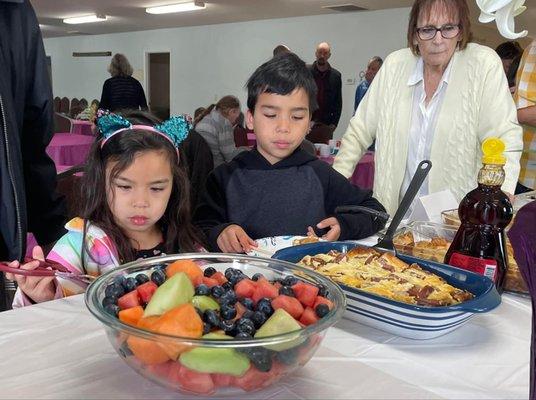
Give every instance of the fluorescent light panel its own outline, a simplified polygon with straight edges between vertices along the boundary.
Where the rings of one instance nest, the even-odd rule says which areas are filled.
[[[106,20],[108,18],[104,15],[97,15],[93,14],[95,15],[90,15],[78,17],[69,18],[63,19],[63,22],[67,24],[80,24],[84,23],[101,22]]]
[[[150,14],[163,14],[180,12],[191,11],[202,9],[206,7],[204,2],[198,1],[192,1],[183,3],[176,4],[172,4],[164,6],[152,7],[146,9],[146,12]]]

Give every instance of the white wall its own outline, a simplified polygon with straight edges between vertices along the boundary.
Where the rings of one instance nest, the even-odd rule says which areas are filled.
[[[383,57],[395,50],[404,47],[409,8],[387,10],[246,22],[93,36],[82,36],[45,39],[46,54],[52,57],[53,88],[55,96],[95,98],[100,99],[102,84],[109,76],[106,69],[110,61],[110,57],[72,58],[72,52],[101,51],[121,52],[128,57],[135,71],[135,76],[144,84],[145,52],[171,51],[171,113],[186,112],[192,114],[196,107],[209,105],[224,95],[233,94],[240,98],[244,109],[247,96],[243,86],[256,67],[271,57],[273,48],[283,42],[308,63],[314,61],[315,44],[327,40],[333,48],[330,63],[342,73],[343,83],[343,111],[335,137],[341,137],[353,112],[354,91],[359,80],[359,71],[364,69],[369,58],[375,55]],[[346,84],[347,79],[356,79],[354,84]]]

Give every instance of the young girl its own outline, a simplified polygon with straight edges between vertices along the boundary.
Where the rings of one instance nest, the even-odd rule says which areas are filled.
[[[186,117],[173,117],[161,124],[154,125],[155,120],[148,114],[138,111],[130,113],[124,117],[99,110],[97,125],[102,138],[93,145],[85,169],[82,186],[83,200],[81,218],[75,218],[66,224],[68,232],[56,244],[49,254],[48,259],[60,263],[75,274],[86,274],[98,276],[119,265],[138,259],[162,254],[193,251],[196,243],[200,243],[193,227],[190,222],[189,187],[185,172],[179,164],[179,145],[187,135],[190,128],[190,120]],[[27,277],[8,273],[7,278],[16,280],[19,287],[12,306],[18,307],[84,292],[87,285],[77,280],[51,277]],[[44,259],[42,248],[36,247],[32,256],[37,259]],[[34,269],[39,265],[36,260],[20,266],[23,269]],[[15,261],[9,265],[18,268],[20,264]]]

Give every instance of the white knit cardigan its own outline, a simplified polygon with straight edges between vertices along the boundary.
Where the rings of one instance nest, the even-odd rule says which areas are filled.
[[[451,74],[438,118],[431,150],[432,168],[429,175],[429,193],[450,189],[458,201],[477,185],[477,175],[481,165],[481,142],[488,136],[498,136],[506,143],[506,150],[522,150],[522,130],[517,121],[517,115],[500,59],[491,48],[471,43],[465,49],[454,53]],[[376,138],[374,194],[391,214],[396,210],[407,161],[409,131],[411,122],[413,87],[408,85],[408,79],[413,72],[418,58],[411,53],[410,49],[402,49],[389,55],[359,106],[342,140],[341,147],[332,167],[347,177],[351,176],[358,161],[371,143]],[[506,177],[502,190],[514,193],[519,173],[520,152],[507,152]]]

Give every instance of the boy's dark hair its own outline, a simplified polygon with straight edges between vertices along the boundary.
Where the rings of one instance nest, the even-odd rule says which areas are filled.
[[[175,147],[166,139],[155,133],[137,129],[123,131],[110,138],[101,149],[101,140],[96,140],[92,147],[86,163],[82,183],[83,202],[82,206],[81,217],[99,227],[109,236],[116,247],[121,263],[133,261],[136,253],[127,237],[116,223],[107,202],[106,191],[106,167],[109,162],[117,162],[111,172],[111,177],[115,177],[132,164],[136,155],[142,152],[151,151],[164,151],[169,160],[173,178],[173,186],[168,204],[164,214],[158,224],[163,233],[164,239],[164,251],[168,254],[187,251],[193,251],[196,243],[200,243],[199,236],[191,223],[190,200],[190,189],[186,171],[183,163],[179,163]],[[147,112],[139,111],[128,111],[121,114],[134,125],[144,125],[153,126],[161,121]],[[86,261],[82,251],[82,265],[85,270]],[[84,245],[87,223],[84,229]]]
[[[300,88],[304,89],[309,99],[309,111],[311,115],[318,108],[316,99],[317,93],[317,86],[311,73],[304,62],[295,53],[287,53],[274,57],[257,68],[247,82],[248,97],[247,104],[249,109],[253,114],[258,97],[261,93],[272,93],[280,95],[287,95]]]

